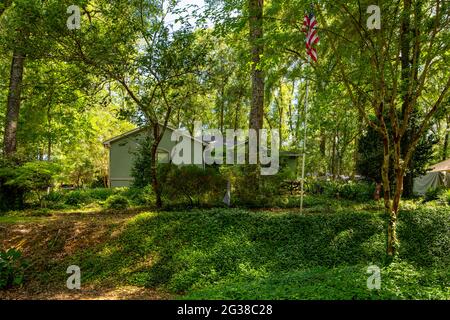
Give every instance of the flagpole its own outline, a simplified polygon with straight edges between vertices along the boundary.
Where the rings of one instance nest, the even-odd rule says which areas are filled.
[[[307,129],[307,119],[308,103],[309,85],[309,81],[307,76],[306,79],[306,83],[304,109],[304,129],[303,150],[302,163],[301,184],[301,190],[300,209],[300,213],[302,213],[303,209],[304,186],[305,174],[306,147]],[[308,63],[309,65],[310,61],[310,57],[308,56],[307,64]]]
[[[311,58],[315,61],[317,61],[317,52],[313,46],[319,42],[319,38],[317,34],[316,28],[317,22],[314,16],[313,11],[314,7],[311,3],[311,12],[309,16],[305,14],[304,23],[304,31],[306,34],[306,45],[308,58],[307,61],[305,75],[306,73],[305,84],[305,89],[304,116],[304,127],[303,150],[302,164],[301,183],[301,190],[300,209],[300,213],[302,213],[303,209],[304,190],[305,178],[306,148],[307,130],[308,99],[309,87],[308,68],[311,62]]]

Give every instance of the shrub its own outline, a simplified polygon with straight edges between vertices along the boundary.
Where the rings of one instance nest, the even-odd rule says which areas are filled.
[[[334,198],[351,200],[356,201],[368,201],[373,199],[373,195],[375,191],[375,186],[373,183],[363,182],[358,182],[350,181],[346,182],[342,181],[315,180],[308,183],[308,188],[307,190],[313,194],[323,194],[328,197]]]
[[[427,202],[439,199],[439,196],[443,193],[443,189],[439,187],[435,188],[431,188],[427,190],[424,196],[424,202]]]
[[[96,201],[104,201],[110,196],[117,192],[121,192],[114,189],[102,188],[94,188],[92,189],[82,189],[70,191],[61,190],[57,191],[53,191],[48,194],[44,196],[44,201],[48,203],[50,207],[55,208],[63,208],[64,204],[68,206],[78,206],[84,204],[89,204]]]
[[[357,172],[361,175],[369,178],[374,181],[382,182],[381,173],[381,168],[383,161],[383,142],[378,132],[372,127],[368,125],[358,140],[357,150],[358,154],[356,165]],[[434,146],[438,141],[436,134],[431,133],[421,137],[412,155],[412,159],[411,164],[408,168],[413,177],[416,177],[426,173],[427,166],[432,160],[434,153]],[[403,196],[412,196],[412,185],[405,180]],[[390,157],[389,174],[390,180],[393,181],[394,175],[394,166],[393,157]],[[392,133],[392,125],[390,119],[386,119],[387,130]]]
[[[60,192],[56,191],[51,191],[51,192],[44,196],[44,200],[48,203],[54,203],[52,204],[60,203],[64,201],[64,194]]]
[[[212,167],[202,168],[195,165],[182,166],[166,165],[159,165],[159,172],[160,182],[162,186],[163,196],[170,201],[179,202],[180,199],[184,199],[190,206],[197,206],[202,204],[211,205],[220,204],[225,193],[227,182],[217,169]]]
[[[442,193],[439,197],[439,198],[442,203],[450,205],[450,189],[447,190],[442,192]]]
[[[374,184],[359,182],[357,183],[350,181],[341,185],[340,186],[339,191],[339,196],[345,199],[350,200],[354,200],[367,201],[372,199],[375,191],[375,187]]]
[[[241,205],[249,207],[270,207],[275,205],[279,202],[278,199],[281,194],[285,190],[284,185],[290,174],[288,170],[281,170],[277,175],[261,176],[259,170],[255,170],[255,166],[249,165],[245,166],[233,167],[225,167],[223,170],[225,176],[228,176],[231,181],[232,189],[232,202],[238,205]]]
[[[126,197],[134,204],[140,206],[147,206],[151,205],[155,203],[155,197],[151,187],[147,186],[143,188],[130,188],[125,190],[121,192],[122,195]]]
[[[38,199],[40,205],[43,206],[44,201],[43,191],[52,185],[56,176],[61,169],[54,163],[46,161],[34,161],[32,162],[28,162],[21,165],[11,165],[11,164],[3,166],[3,163],[0,167],[0,187],[3,191],[0,192],[2,194],[9,189],[14,200],[17,200],[21,198],[21,208],[23,205],[23,195],[27,193],[32,194]],[[8,196],[0,196],[2,198],[8,198]]]
[[[82,190],[76,190],[69,192],[66,196],[65,204],[73,206],[77,206],[82,204],[86,204],[90,202],[92,200],[88,194]]]
[[[133,177],[133,188],[141,188],[147,186],[151,184],[151,169],[150,165],[152,158],[151,150],[153,142],[153,138],[149,135],[145,135],[145,137],[140,141],[138,149],[135,151],[134,156],[133,164],[131,172],[131,176]]]
[[[110,188],[93,188],[91,189],[82,190],[88,195],[88,197],[91,199],[97,200],[104,201],[109,197],[114,194],[115,190]]]
[[[118,210],[125,209],[129,207],[130,205],[129,201],[125,196],[121,195],[113,195],[109,197],[108,197],[105,203],[105,207],[109,209]]]
[[[97,203],[101,204],[113,195],[120,195],[127,198],[132,203],[136,205],[149,205],[154,203],[154,196],[150,187],[140,188],[129,188],[124,187],[120,188],[102,188],[84,189],[69,191],[67,192],[63,190],[59,191],[53,191],[44,197],[49,203],[52,208],[63,208],[64,205],[71,206],[87,205],[93,203]]]
[[[21,252],[13,248],[4,251],[0,249],[0,289],[9,288],[12,286],[22,284],[24,279],[24,273],[27,263],[22,257]]]
[[[16,186],[6,185],[7,182],[14,177],[15,173],[15,169],[20,165],[8,159],[0,158],[0,211],[17,210],[23,209],[24,204],[24,200],[25,190],[22,188]]]

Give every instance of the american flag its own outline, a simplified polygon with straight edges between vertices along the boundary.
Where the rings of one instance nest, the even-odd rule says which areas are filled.
[[[306,46],[307,54],[312,58],[314,62],[317,62],[317,51],[315,47],[313,46],[319,42],[319,36],[317,35],[316,24],[317,26],[317,21],[313,13],[308,14],[310,15],[305,15],[304,20],[303,27],[303,31],[306,35]]]

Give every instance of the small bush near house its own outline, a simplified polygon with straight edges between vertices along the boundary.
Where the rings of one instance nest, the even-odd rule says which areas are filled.
[[[162,186],[164,199],[171,201],[175,205],[185,203],[191,206],[208,205],[216,205],[220,204],[225,193],[227,184],[226,180],[219,172],[216,168],[208,167],[204,169],[194,165],[185,166],[161,165],[159,169],[160,182]]]
[[[0,157],[0,211],[15,210],[23,209],[24,205],[25,190],[16,186],[6,185],[7,182],[14,177],[15,170],[19,165],[19,164],[9,160]]]
[[[138,206],[149,206],[154,204],[155,202],[155,197],[152,188],[149,186],[147,186],[143,188],[130,188],[125,190],[120,193],[121,194],[130,200],[131,203]]]
[[[442,203],[450,205],[450,189],[447,190],[442,192],[442,193],[439,197],[439,199]]]
[[[50,191],[46,196],[45,194],[44,199],[47,203],[52,204],[61,203],[65,201],[63,193],[56,191]]]
[[[286,170],[281,170],[277,175],[261,176],[258,168],[255,171],[255,166],[247,165],[248,166],[230,167],[223,167],[223,175],[230,179],[232,187],[232,203],[239,206],[254,207],[270,207],[278,204],[279,196],[283,191],[283,187],[284,181],[288,179],[290,173]]]
[[[118,210],[125,209],[129,207],[130,205],[129,201],[125,196],[121,195],[113,195],[109,197],[108,198],[105,203],[105,207],[109,209]]]
[[[24,277],[24,272],[27,265],[26,261],[22,257],[21,252],[13,248],[4,251],[0,249],[0,289],[4,289],[9,288],[15,285],[19,285],[23,283]]]
[[[105,200],[116,192],[114,189],[108,188],[93,188],[91,189],[87,189],[83,190],[88,196],[90,198],[96,200],[105,201]]]
[[[356,200],[367,201],[373,199],[373,195],[375,191],[375,186],[374,184],[359,182],[357,183],[350,181],[340,186],[339,191],[339,196],[344,199],[351,200]]]
[[[438,188],[431,188],[426,191],[423,202],[427,202],[435,200],[438,200],[440,196],[443,192],[444,191],[442,188],[436,187]]]
[[[373,183],[365,182],[356,182],[350,181],[346,182],[340,181],[315,180],[308,183],[308,191],[314,194],[323,194],[328,197],[333,198],[350,200],[359,201],[368,201],[373,199],[373,195],[375,191],[375,186]]]
[[[69,193],[68,193],[66,197],[65,204],[72,206],[78,206],[83,204],[87,204],[92,201],[92,199],[87,193],[82,190],[76,190]]]
[[[45,205],[44,197],[44,193],[48,187],[51,187],[54,182],[55,178],[61,169],[54,163],[46,161],[34,161],[18,164],[4,163],[0,164],[0,200],[5,201],[6,205],[4,210],[13,209],[23,209],[25,196],[35,197],[41,207]]]
[[[149,186],[144,188],[99,188],[87,189],[69,190],[71,191],[63,190],[53,191],[46,195],[44,198],[49,207],[55,209],[61,209],[71,207],[78,207],[88,205],[95,203],[102,205],[109,198],[114,195],[120,195],[128,199],[130,205],[144,206],[148,206],[154,203],[154,196],[151,187]]]

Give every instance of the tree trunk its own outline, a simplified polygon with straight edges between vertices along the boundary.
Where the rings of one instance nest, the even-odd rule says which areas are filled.
[[[323,157],[325,157],[326,153],[326,140],[325,129],[322,127],[321,126],[320,133],[320,141],[319,145],[320,155]]]
[[[389,218],[388,226],[387,231],[387,255],[391,257],[395,255],[397,239],[396,232],[396,228],[397,214],[393,210],[391,203],[390,188],[389,173],[390,157],[390,153],[389,140],[387,135],[387,131],[386,129],[382,137],[383,145],[383,161],[381,173],[382,180],[383,186],[383,195],[385,210],[385,212]]]
[[[52,136],[51,109],[51,104],[50,102],[47,108],[47,125],[48,129],[47,146],[47,161],[51,161],[52,149]]]
[[[249,10],[250,43],[251,47],[252,69],[252,92],[250,116],[250,121],[249,125],[251,129],[260,130],[263,126],[264,102],[264,73],[260,64],[264,48],[263,39],[263,0],[248,0]]]
[[[220,103],[219,124],[220,131],[223,135],[224,133],[224,116],[225,110],[224,112],[225,106],[225,96],[224,98],[225,92],[225,79],[222,79],[221,87],[220,92],[220,100],[219,98]]]
[[[442,161],[445,161],[447,158],[448,154],[448,150],[450,135],[450,115],[448,115],[447,118],[446,125],[446,129],[445,133],[444,142],[442,153]]]
[[[283,140],[282,130],[283,122],[283,110],[280,106],[279,111],[279,121],[278,125],[279,135],[279,144],[280,148],[281,148]]]
[[[402,147],[402,155],[404,158],[411,142],[411,138],[414,134],[417,126],[416,108],[413,105],[411,110],[408,110],[413,102],[413,96],[418,78],[420,51],[420,46],[415,49],[414,43],[420,35],[417,27],[420,23],[422,14],[422,4],[419,0],[414,3],[414,14],[415,26],[411,27],[412,0],[403,0],[403,12],[400,37],[401,45],[401,61],[402,101],[402,118],[404,118],[406,113],[410,113],[408,120],[406,132],[402,138],[401,149]],[[407,168],[406,175],[404,179],[403,192],[404,196],[409,197],[413,195],[413,177],[414,162],[412,158],[410,162],[406,164]],[[408,90],[412,87],[411,91]]]
[[[352,169],[351,178],[354,179],[357,173],[357,165],[359,158],[359,154],[358,150],[361,134],[358,134],[355,138],[354,142],[353,161],[353,167]],[[359,133],[363,132],[363,128],[364,120],[361,114],[362,113],[358,113],[358,129]]]
[[[157,148],[161,139],[160,137],[159,128],[159,123],[154,123],[156,124],[152,124],[153,128],[153,141],[151,149],[151,171],[152,187],[155,193],[156,199],[156,205],[157,209],[162,207],[162,202],[160,185],[158,180],[157,171]]]
[[[10,73],[10,81],[7,105],[6,114],[3,152],[6,157],[10,157],[14,155],[17,149],[17,130],[20,108],[23,74],[25,59],[25,55],[16,51],[13,54]]]
[[[408,165],[410,171],[408,172],[404,178],[403,188],[405,189],[403,191],[405,198],[412,197],[413,195],[413,190],[414,176],[412,171],[414,167],[414,161],[412,158]]]
[[[239,96],[236,107],[235,113],[234,126],[234,130],[238,130],[239,122],[239,115],[241,107],[241,97]]]
[[[397,169],[396,176],[396,184],[395,189],[392,206],[389,213],[388,231],[387,250],[387,255],[392,258],[397,253],[398,245],[398,240],[396,230],[398,213],[401,196],[403,191],[403,187],[404,171],[403,169]]]
[[[283,90],[282,85],[282,81],[280,81],[279,84],[279,99],[275,98],[277,103],[278,115],[278,122],[279,140],[279,144],[280,148],[281,148],[283,140],[283,133],[282,135],[283,124],[284,106],[283,108],[284,103]]]
[[[334,181],[336,177],[336,129],[333,133],[332,153],[331,164],[331,173]]]
[[[295,81],[293,81],[292,86],[292,87],[289,98],[288,109],[288,123],[291,135],[295,132],[293,122],[293,104],[292,104],[295,88]]]

